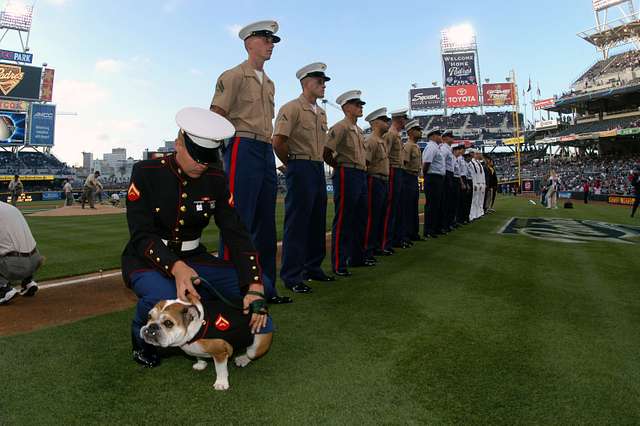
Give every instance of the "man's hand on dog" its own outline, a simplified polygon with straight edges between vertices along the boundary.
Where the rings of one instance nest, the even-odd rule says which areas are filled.
[[[198,273],[182,261],[177,261],[174,265],[171,270],[176,282],[177,297],[184,302],[188,302],[188,293],[199,300],[200,297],[193,285],[199,285],[201,280],[197,279],[192,282],[192,277],[197,277]]]
[[[251,330],[253,334],[257,333],[266,326],[268,316],[265,314],[252,313],[250,323]],[[243,300],[243,305],[244,313],[249,315],[249,308],[252,302],[263,299],[263,297],[251,294],[247,294]],[[263,285],[259,284],[252,284],[249,286],[249,290],[257,292],[264,294],[264,289]]]

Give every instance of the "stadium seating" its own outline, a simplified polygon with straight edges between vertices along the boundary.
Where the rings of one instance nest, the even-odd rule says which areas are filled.
[[[551,170],[555,170],[560,179],[560,189],[570,191],[582,191],[583,180],[588,180],[596,193],[605,194],[632,194],[632,189],[628,178],[635,165],[640,163],[640,155],[616,156],[605,156],[557,158],[549,159],[544,150],[523,152],[521,158],[521,178],[546,181]],[[498,154],[492,155],[496,168],[499,181],[517,180],[517,173],[516,158],[514,154]]]
[[[586,93],[603,89],[635,85],[640,83],[640,51],[636,50],[631,50],[599,61],[592,66],[577,79],[573,84],[570,92],[563,94],[561,98],[566,98]]]
[[[16,155],[10,152],[0,152],[0,174],[19,174],[42,175],[68,175],[74,172],[64,163],[58,160],[54,155],[37,152],[26,152],[22,151]]]

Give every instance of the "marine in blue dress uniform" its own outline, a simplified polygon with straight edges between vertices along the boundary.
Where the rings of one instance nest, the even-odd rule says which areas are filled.
[[[149,310],[160,300],[179,298],[183,300],[190,294],[204,301],[218,298],[214,291],[200,282],[197,277],[204,278],[229,300],[242,301],[245,308],[255,301],[264,299],[263,274],[259,256],[243,223],[232,205],[226,177],[220,167],[218,148],[223,140],[231,136],[236,131],[229,121],[209,110],[198,108],[186,108],[177,113],[176,121],[180,129],[176,142],[176,153],[165,158],[138,162],[134,166],[127,196],[127,220],[131,237],[122,254],[122,267],[123,279],[139,298],[132,325],[133,359],[146,367],[156,366],[160,361],[157,351],[140,338],[140,328],[146,323]],[[229,261],[212,256],[200,242],[201,235],[212,217],[227,245]],[[273,329],[267,315],[252,313],[250,323],[253,332],[268,332]]]
[[[277,191],[277,180],[274,155],[271,140],[273,129],[275,85],[264,71],[264,63],[270,59],[275,45],[281,40],[276,34],[279,27],[277,21],[259,21],[246,26],[239,31],[239,35],[249,56],[246,61],[222,73],[217,81],[214,95],[210,106],[211,110],[227,118],[236,127],[236,132],[230,140],[224,154],[224,168],[229,181],[229,188],[233,198],[231,202],[238,212],[242,221],[251,234],[253,243],[260,254],[265,278],[265,290],[270,303],[288,303],[292,300],[287,297],[279,297],[276,288],[276,255],[277,249],[275,216]],[[226,255],[228,243],[222,238],[221,251]]]
[[[326,113],[317,103],[317,98],[324,98],[325,84],[331,79],[325,75],[326,65],[322,63],[313,63],[302,68],[295,74],[301,84],[303,92],[299,97],[283,105],[277,116],[273,141],[275,151],[284,166],[287,186],[282,254],[282,264],[280,275],[285,287],[296,293],[310,293],[313,289],[305,283],[306,280],[325,281],[335,281],[334,277],[325,274],[321,269],[321,265],[326,255],[326,219],[327,197],[323,153],[327,138],[327,120]]]

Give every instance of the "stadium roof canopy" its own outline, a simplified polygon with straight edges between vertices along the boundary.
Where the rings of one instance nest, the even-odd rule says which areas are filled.
[[[640,40],[640,19],[636,19],[629,22],[617,21],[621,23],[604,30],[599,30],[597,27],[580,33],[577,35],[579,36],[599,49],[607,49],[626,44],[630,42]]]
[[[594,112],[629,108],[631,106],[638,105],[640,97],[640,84],[631,86],[611,88],[594,92],[581,94],[565,98],[557,99],[554,106],[549,108],[545,110],[568,114],[573,112],[574,108],[578,112]]]

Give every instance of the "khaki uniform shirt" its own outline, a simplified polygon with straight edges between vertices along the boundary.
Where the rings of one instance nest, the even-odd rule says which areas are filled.
[[[416,143],[409,140],[405,143],[403,147],[404,157],[404,167],[407,172],[413,175],[418,176],[421,170],[422,166],[422,159],[420,149]]]
[[[402,148],[402,144],[400,136],[398,132],[391,127],[385,135],[385,139],[387,143],[389,158],[390,167],[395,168],[403,168]]]
[[[365,143],[366,147],[367,160],[369,163],[367,169],[367,173],[371,175],[380,175],[389,176],[389,161],[386,142],[384,139],[377,136],[372,132],[367,138]]]
[[[213,99],[211,105],[216,106],[227,112],[227,117],[235,127],[237,132],[247,132],[256,134],[270,143],[270,139],[273,132],[274,104],[275,86],[273,82],[264,72],[262,84],[254,71],[246,60],[241,64],[222,73],[218,79]]]
[[[362,170],[366,170],[366,152],[363,132],[357,125],[352,124],[346,117],[332,126],[329,131],[328,140],[326,146],[333,151],[336,161],[339,166],[344,164],[355,165]]]
[[[297,155],[308,156],[310,160],[317,161],[323,161],[323,154],[324,148],[327,142],[327,119],[325,111],[317,105],[315,113],[313,108],[302,94],[300,97],[285,104],[279,111],[276,121],[274,135],[286,136],[289,149],[289,155]]]

